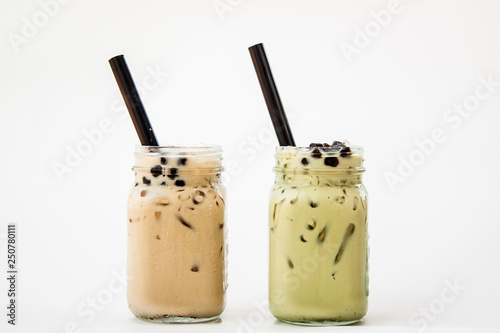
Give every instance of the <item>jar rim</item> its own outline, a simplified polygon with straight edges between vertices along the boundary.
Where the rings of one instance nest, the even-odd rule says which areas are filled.
[[[325,147],[293,146],[277,146],[275,150],[276,156],[279,156],[280,153],[294,152],[295,153],[311,153],[314,149],[318,148],[322,153],[327,154],[332,154],[339,153],[342,147],[340,147],[337,149],[332,149],[329,147]],[[362,155],[364,151],[362,146],[357,145],[347,146],[350,149],[349,154]]]
[[[154,156],[160,156],[167,155],[171,156],[194,155],[203,156],[216,155],[220,155],[222,152],[222,147],[219,145],[198,144],[196,145],[177,145],[155,146],[149,146],[135,145],[135,155]]]

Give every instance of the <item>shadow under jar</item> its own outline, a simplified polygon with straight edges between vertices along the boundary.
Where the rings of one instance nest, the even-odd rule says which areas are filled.
[[[216,320],[224,310],[226,301],[225,293],[227,288],[226,263],[227,246],[226,242],[225,201],[225,190],[220,180],[221,167],[221,150],[219,146],[167,147],[136,146],[135,155],[135,180],[128,199],[128,301],[131,312],[141,319],[157,322],[172,323],[190,323]]]
[[[282,321],[294,324],[319,326],[352,324],[362,319],[367,312],[368,278],[367,194],[360,177],[364,171],[362,153],[362,149],[358,147],[330,148],[278,147],[276,151],[275,183],[271,193],[269,214],[270,228],[269,232],[270,250],[269,285],[269,299],[270,309],[274,316]]]

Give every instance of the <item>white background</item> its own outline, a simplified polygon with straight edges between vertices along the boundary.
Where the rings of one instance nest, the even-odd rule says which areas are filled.
[[[245,0],[151,1],[71,1],[51,8],[52,16],[48,17],[39,1],[1,0],[0,11],[0,139],[1,144],[0,239],[0,331],[39,332],[77,332],[142,332],[189,331],[258,332],[311,331],[315,330],[278,323],[267,310],[267,200],[272,181],[273,152],[277,139],[269,136],[271,124],[247,48],[263,41],[298,145],[346,139],[365,148],[366,168],[365,184],[368,189],[371,256],[369,311],[362,324],[336,330],[398,332],[499,331],[498,315],[500,308],[499,267],[499,137],[500,85],[459,123],[443,119],[448,109],[465,101],[473,102],[480,76],[500,83],[500,1],[460,1],[402,0],[386,27],[375,24],[373,13],[388,9],[389,1],[284,1]],[[138,141],[107,60],[118,54],[124,54],[137,84],[148,83],[143,99],[160,144],[210,143],[223,145],[226,166],[232,165],[228,185],[228,212],[230,249],[228,304],[220,323],[184,326],[168,326],[142,323],[128,311],[124,291],[114,293],[94,316],[77,314],[78,307],[89,310],[88,299],[109,295],[108,284],[126,268],[126,200],[132,181],[133,150]],[[6,324],[6,229],[9,222],[18,223],[19,269],[18,326]],[[68,150],[86,145],[85,131],[96,131],[104,119],[113,128],[58,180],[53,164],[66,164]],[[414,156],[420,164],[391,189],[386,177],[388,172],[396,174],[401,160]],[[415,140],[426,140],[440,127],[447,137],[426,156],[419,152]],[[445,304],[439,300],[447,281],[465,286],[453,302]],[[358,29],[373,28],[366,45],[360,44]],[[341,45],[359,45],[356,53],[346,58]],[[423,323],[418,310],[430,307],[433,317]],[[217,2],[230,6],[221,14],[214,8]],[[12,42],[12,38],[25,38],[19,46]],[[34,23],[40,26],[34,31],[24,27]],[[155,82],[149,72],[160,71]]]

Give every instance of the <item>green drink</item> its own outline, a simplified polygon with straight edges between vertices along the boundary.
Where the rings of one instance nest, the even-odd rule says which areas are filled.
[[[364,171],[363,164],[362,151],[361,147],[348,147],[338,141],[331,146],[326,144],[309,147],[278,147],[276,152],[275,183],[271,193],[269,214],[270,226],[270,258],[269,291],[270,309],[274,316],[283,321],[302,325],[342,325],[354,323],[362,319],[367,310],[368,283],[367,208],[366,190],[361,182],[361,176]]]

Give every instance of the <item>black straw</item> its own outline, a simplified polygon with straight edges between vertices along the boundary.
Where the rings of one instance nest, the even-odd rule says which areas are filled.
[[[282,104],[279,95],[263,46],[264,45],[260,43],[248,48],[257,74],[257,75],[266,103],[280,146],[295,146],[295,142]]]
[[[137,90],[123,55],[119,55],[109,59],[110,65],[132,120],[142,145],[145,146],[158,146],[158,143]]]

